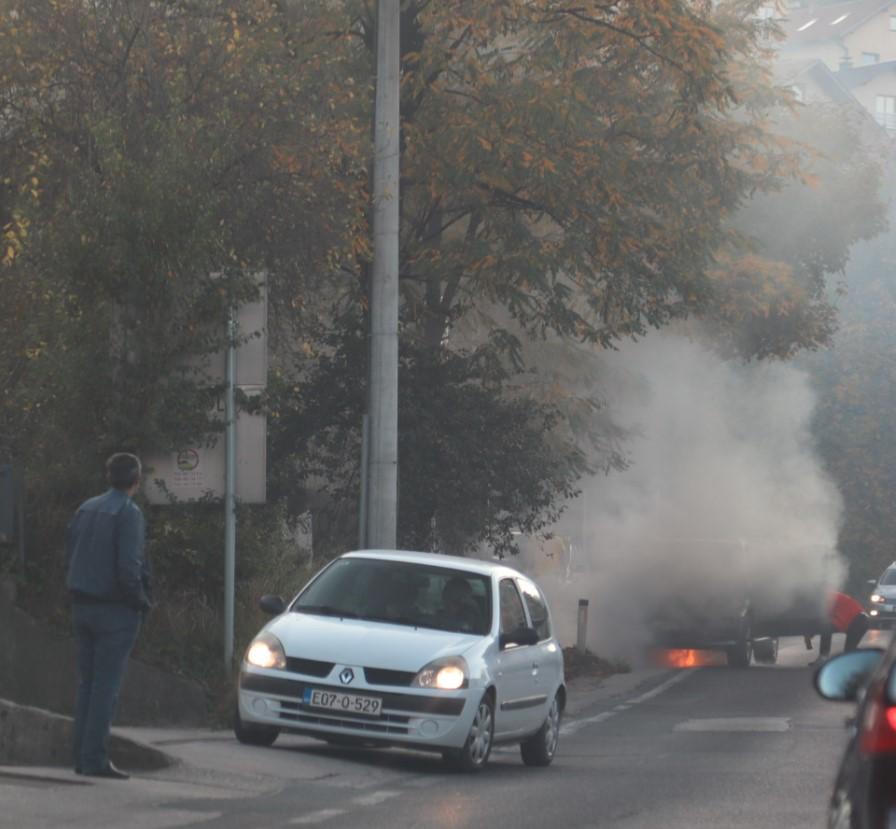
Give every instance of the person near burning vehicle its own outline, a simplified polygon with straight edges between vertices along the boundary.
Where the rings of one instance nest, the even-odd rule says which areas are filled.
[[[73,626],[78,645],[79,680],[74,721],[73,760],[76,773],[91,776],[126,780],[129,775],[115,767],[108,757],[107,742],[130,652],[136,640],[144,614],[152,607],[149,565],[144,553],[145,526],[142,511],[132,499],[140,485],[142,469],[139,459],[130,453],[116,453],[107,460],[106,471],[110,488],[103,494],[84,501],[67,527],[65,543],[66,584],[70,595]]]
[[[837,632],[846,633],[846,638],[843,651],[854,651],[870,626],[870,620],[861,603],[852,597],[842,592],[832,592],[829,598],[828,605],[828,625],[820,632],[819,651],[818,657],[812,664],[822,661],[830,655],[833,633]],[[811,636],[807,634],[805,638],[807,648],[811,648]]]

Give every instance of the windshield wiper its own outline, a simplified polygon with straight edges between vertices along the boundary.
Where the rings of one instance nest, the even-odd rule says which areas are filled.
[[[396,624],[408,626],[419,627],[419,623],[416,621],[407,617],[401,616],[364,615],[362,618],[364,620]]]
[[[296,612],[355,619],[358,618],[358,613],[327,605],[309,606],[298,605],[294,608],[294,612]]]

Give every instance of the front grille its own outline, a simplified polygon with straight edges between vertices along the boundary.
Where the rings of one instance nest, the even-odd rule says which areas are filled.
[[[328,676],[334,667],[334,663],[294,657],[286,657],[286,670],[292,672],[321,678]]]
[[[364,672],[367,683],[375,685],[401,686],[406,687],[410,686],[417,674],[413,672],[400,671],[388,669],[365,667]]]
[[[461,714],[465,702],[464,698],[381,692],[376,694],[382,699],[384,709],[401,713],[457,716]],[[308,683],[283,677],[248,673],[241,673],[239,681],[240,688],[247,690],[274,696],[285,697],[290,701],[301,701],[306,687],[313,687],[337,693],[354,692],[366,693],[365,689],[356,689],[343,686],[330,686]]]
[[[359,717],[341,712],[337,715],[331,715],[313,710],[297,703],[283,702],[280,705],[280,719],[287,723],[337,727],[368,733],[385,735],[408,734],[410,730],[408,724],[410,718],[398,715],[385,714],[376,719]]]

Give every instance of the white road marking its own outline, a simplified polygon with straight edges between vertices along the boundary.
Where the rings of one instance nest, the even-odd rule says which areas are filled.
[[[690,719],[677,724],[673,729],[677,732],[733,732],[756,733],[780,733],[789,731],[791,727],[790,719],[781,717],[736,717],[734,718],[716,718]]]
[[[561,726],[561,734],[568,734],[575,733],[582,728],[586,726],[599,723],[607,720],[615,715],[615,711],[607,711],[597,715],[583,719],[570,721]]]
[[[620,713],[636,705],[654,698],[685,679],[700,669],[696,668],[679,671],[669,679],[651,690],[625,702],[618,705],[612,710],[603,712],[594,716],[578,720],[570,720],[562,725],[560,731],[561,735],[573,734],[586,726],[603,722]]]
[[[654,698],[695,673],[701,669],[695,668],[693,669],[681,670],[665,682],[649,691],[637,697],[627,701],[627,705],[636,705]]]
[[[294,819],[290,821],[291,824],[298,825],[306,825],[320,823],[337,816],[345,814],[346,810],[342,809],[322,809]]]
[[[398,791],[392,791],[380,790],[353,799],[353,803],[359,806],[366,807],[377,805],[400,794]]]

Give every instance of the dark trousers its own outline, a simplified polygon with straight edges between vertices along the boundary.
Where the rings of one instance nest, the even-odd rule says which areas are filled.
[[[848,652],[856,649],[861,640],[870,627],[870,621],[868,615],[864,613],[860,613],[851,622],[846,632],[846,637],[844,647],[844,652]],[[819,648],[819,657],[826,657],[830,654],[833,630],[829,630],[821,634]]]
[[[73,758],[75,768],[87,773],[100,771],[108,765],[107,741],[117,706],[119,692],[124,676],[129,654],[136,640],[141,620],[140,613],[124,605],[72,603],[73,624],[78,644],[79,681],[74,718]]]

